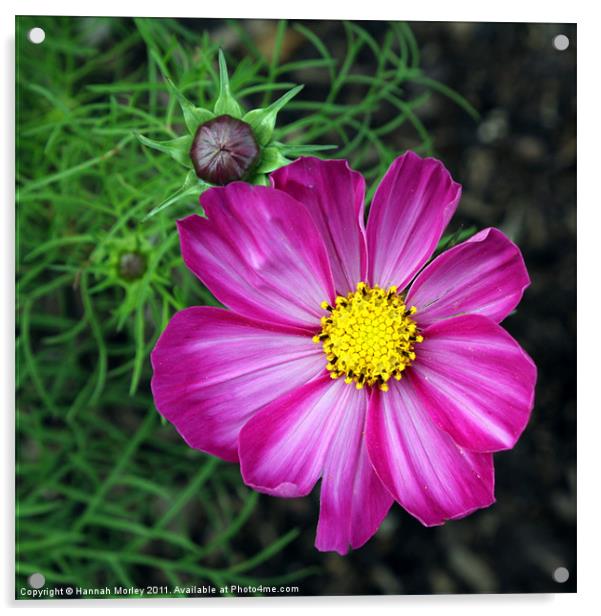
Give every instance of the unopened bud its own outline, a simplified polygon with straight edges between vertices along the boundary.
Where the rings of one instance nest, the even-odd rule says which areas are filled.
[[[221,115],[201,124],[198,128],[194,137],[190,151],[190,156],[197,176],[201,179],[212,184],[223,185],[233,181],[244,179],[258,161],[259,155],[259,147],[249,124],[228,115]]]
[[[119,260],[119,275],[124,279],[130,281],[138,279],[142,277],[146,270],[146,258],[141,254],[134,252],[127,252],[122,254]]]

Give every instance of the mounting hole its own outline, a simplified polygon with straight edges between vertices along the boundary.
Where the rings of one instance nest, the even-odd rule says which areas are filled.
[[[39,573],[34,573],[28,577],[28,582],[31,588],[35,589],[39,589],[43,587],[45,583],[45,578],[43,574]]]
[[[45,39],[45,32],[42,28],[34,27],[28,33],[28,37],[31,43],[36,44],[41,44]]]
[[[557,50],[561,51],[565,51],[569,46],[570,42],[568,37],[564,34],[559,34],[553,38],[553,45]]]
[[[569,578],[569,572],[567,568],[563,567],[558,567],[553,573],[553,579],[558,583],[565,583]]]

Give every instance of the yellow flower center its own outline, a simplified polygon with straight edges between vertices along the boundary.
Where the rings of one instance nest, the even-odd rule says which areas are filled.
[[[345,296],[337,296],[334,307],[323,301],[321,307],[329,311],[331,315],[321,318],[322,330],[312,339],[316,344],[321,342],[328,362],[326,366],[333,380],[344,375],[346,384],[354,381],[357,389],[376,385],[383,391],[388,391],[387,383],[392,377],[400,381],[403,372],[415,358],[414,345],[423,341],[416,324],[411,317],[416,311],[415,306],[408,309],[394,285],[387,290],[361,282],[357,286],[357,290]]]

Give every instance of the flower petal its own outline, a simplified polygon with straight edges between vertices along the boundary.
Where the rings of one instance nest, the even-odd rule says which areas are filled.
[[[246,484],[259,491],[278,496],[289,497],[303,496],[309,493],[321,475],[330,443],[336,431],[342,415],[351,402],[350,394],[355,393],[340,379],[334,382],[327,373],[279,398],[256,414],[241,430],[239,442],[239,453],[242,475]]]
[[[343,555],[348,552],[349,545],[355,549],[360,547],[376,532],[394,500],[375,473],[368,458],[364,434],[364,428],[369,394],[364,390],[357,391],[352,385],[347,385],[348,401],[339,419],[339,423],[326,455],[321,485],[320,502],[320,513],[315,545],[318,550],[325,551],[334,550]]]
[[[423,331],[424,341],[418,345],[417,358],[412,367],[410,376],[417,393],[436,425],[449,434],[458,445],[474,451],[485,452],[499,451],[513,447],[527,424],[534,402],[536,367],[530,358],[507,332],[489,318],[478,315],[465,315],[436,323]]]
[[[321,160],[307,156],[273,172],[270,177],[274,187],[287,193],[307,207],[324,240],[330,260],[336,290],[338,294],[346,295],[350,291],[354,291],[357,283],[365,279],[367,258],[364,222],[365,181],[361,174],[351,169],[346,160]]]
[[[367,225],[367,237],[369,260],[369,282],[385,288],[395,284],[401,290],[408,284],[433,253],[448,222],[456,209],[461,193],[461,186],[453,181],[449,173],[440,161],[430,158],[422,158],[410,151],[395,160],[383,178],[374,196]]]
[[[483,454],[466,451],[456,445],[449,435],[437,428],[422,405],[421,398],[409,378],[404,378],[399,382],[393,382],[388,392],[374,391],[368,411],[366,427],[366,438],[369,457],[379,477],[398,502],[410,513],[427,526],[443,524],[445,520],[463,517],[477,509],[491,505],[494,501],[494,474],[492,454]]]
[[[182,254],[187,265],[203,282],[221,302],[243,316],[275,323],[300,327],[315,331],[324,312],[320,307],[321,302],[334,300],[334,290],[328,258],[322,239],[305,207],[283,192],[272,188],[235,182],[226,186],[208,190],[200,197],[208,219],[193,215],[178,221]]]
[[[323,370],[323,352],[312,343],[310,336],[282,327],[272,327],[260,322],[253,322],[223,309],[208,307],[191,307],[174,315],[156,345],[151,357],[154,372],[151,384],[156,406],[164,417],[174,424],[178,431],[190,446],[230,461],[237,461],[238,437],[240,429],[256,411],[279,396],[311,379]]]
[[[517,305],[530,281],[520,249],[497,229],[487,228],[476,234],[468,240],[444,252],[431,262],[416,278],[407,295],[407,304],[417,306],[419,323],[422,327],[463,313],[479,313],[500,323]]]

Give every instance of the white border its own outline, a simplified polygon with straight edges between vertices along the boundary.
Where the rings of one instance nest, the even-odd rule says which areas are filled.
[[[94,608],[119,613],[127,609],[139,610],[176,608],[204,612],[242,610],[253,613],[284,609],[292,614],[320,608],[360,613],[372,606],[385,613],[414,612],[450,616],[486,611],[487,615],[514,613],[543,613],[547,616],[564,616],[568,611],[598,604],[599,538],[600,487],[597,438],[601,433],[601,406],[596,386],[600,379],[601,330],[597,317],[601,303],[599,276],[600,217],[601,203],[597,186],[599,179],[601,93],[599,83],[599,20],[592,2],[574,0],[559,3],[506,0],[502,3],[485,3],[462,0],[407,3],[378,0],[353,4],[340,0],[304,0],[298,3],[254,0],[219,2],[170,0],[165,5],[139,1],[105,0],[100,4],[88,5],[78,1],[55,0],[52,4],[23,0],[6,7],[0,23],[5,61],[2,92],[3,114],[1,182],[5,199],[1,209],[3,242],[1,321],[4,337],[1,345],[0,383],[4,399],[3,428],[6,447],[2,477],[5,496],[0,511],[6,548],[1,563],[3,603],[27,613],[35,609]],[[328,19],[404,19],[414,21],[578,22],[578,332],[578,406],[579,410],[578,433],[579,448],[578,473],[578,595],[495,595],[400,597],[335,597],[210,600],[107,601],[71,602],[65,601],[14,603],[13,598],[12,546],[13,512],[13,414],[14,379],[13,375],[14,279],[14,14],[117,15],[274,18],[281,17]]]

